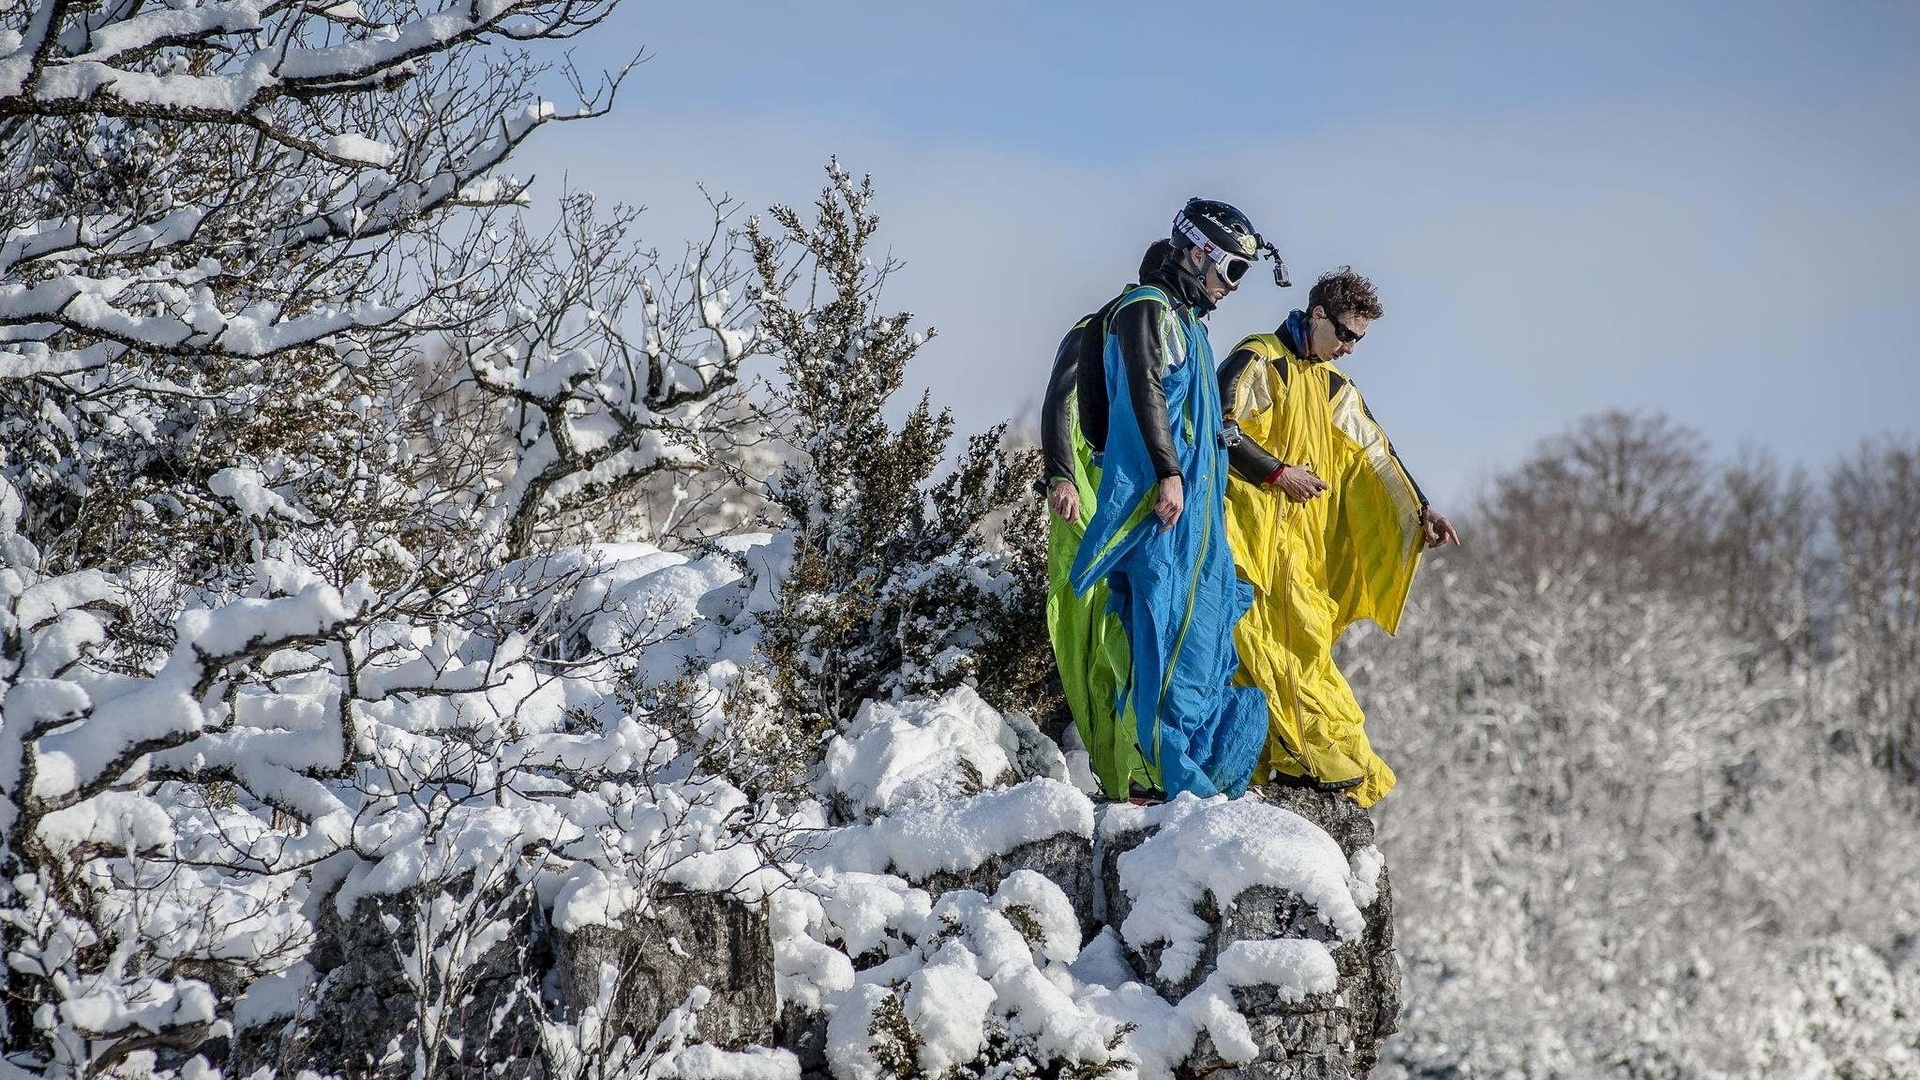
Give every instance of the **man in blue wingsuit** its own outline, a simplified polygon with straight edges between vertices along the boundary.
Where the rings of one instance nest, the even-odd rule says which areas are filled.
[[[1284,283],[1284,264],[1241,212],[1226,203],[1194,199],[1175,217],[1171,252],[1113,305],[1104,323],[1105,443],[1096,507],[1072,565],[1071,588],[1083,594],[1104,577],[1131,650],[1132,668],[1115,704],[1122,722],[1133,724],[1147,769],[1167,797],[1188,791],[1200,796],[1243,793],[1266,742],[1266,701],[1260,689],[1230,685],[1238,664],[1232,630],[1251,602],[1251,589],[1236,578],[1223,517],[1229,431],[1224,429],[1213,356],[1202,318],[1235,289],[1262,251],[1274,254],[1277,282]]]
[[[1173,246],[1163,238],[1147,248],[1135,279],[1096,311],[1080,319],[1059,343],[1041,411],[1041,440],[1049,508],[1047,624],[1064,698],[1096,779],[1109,799],[1129,799],[1132,787],[1150,785],[1138,748],[1133,724],[1120,722],[1115,689],[1124,682],[1131,663],[1124,635],[1103,580],[1084,593],[1071,588],[1071,567],[1096,506],[1100,472],[1096,460],[1104,452],[1108,399],[1103,364],[1107,319],[1118,302],[1161,265]]]

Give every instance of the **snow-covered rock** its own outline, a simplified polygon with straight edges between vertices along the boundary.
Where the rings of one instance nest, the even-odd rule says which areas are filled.
[[[432,989],[448,992],[444,1001],[410,993],[408,967],[421,971],[423,931],[446,926],[444,905],[435,917],[435,896],[420,888],[362,899],[343,915],[332,903],[321,906],[309,959],[267,988],[271,999],[257,1002],[258,1021],[238,1032],[227,1075],[248,1076],[263,1068],[288,1076],[307,1070],[325,1074],[381,1071],[416,1059],[423,1019],[459,1046],[433,1075],[453,1075],[464,1065],[488,1063],[506,1080],[537,1075],[535,1063],[524,1052],[539,1039],[538,1015],[523,995],[546,949],[544,922],[525,889],[482,887],[480,922],[496,924],[493,933],[459,942],[458,985],[434,982]],[[448,946],[444,935],[426,951]]]
[[[732,1049],[772,1044],[777,1010],[774,955],[766,903],[749,903],[726,893],[678,893],[655,898],[645,916],[628,918],[620,927],[590,925],[557,937],[554,975],[566,1010],[575,1016],[597,1000],[603,965],[611,965],[619,982],[605,1019],[619,1031],[650,1033],[702,986],[710,995],[699,1013],[700,1040]]]
[[[1060,750],[1023,714],[1002,714],[987,704],[971,687],[961,686],[937,698],[865,703],[849,726],[828,743],[817,788],[838,822],[863,822],[915,806],[947,801],[1031,779],[1068,780],[1065,759]]]
[[[1160,995],[1201,1024],[1186,1059],[1187,1068],[1221,1078],[1307,1078],[1365,1076],[1382,1040],[1396,1029],[1400,1000],[1399,965],[1392,948],[1391,901],[1367,814],[1345,797],[1289,789],[1271,789],[1239,800],[1182,798],[1161,808],[1110,808],[1103,817],[1101,859],[1107,924],[1117,932],[1108,948]]]
[[[839,821],[851,822],[827,835],[814,862],[871,874],[895,873],[935,897],[963,888],[990,895],[1014,872],[1032,869],[1056,883],[1067,896],[1083,928],[1093,929],[1092,801],[1068,781],[1063,753],[1023,715],[1001,715],[965,685],[937,698],[866,704],[853,723],[830,742],[816,787]]]

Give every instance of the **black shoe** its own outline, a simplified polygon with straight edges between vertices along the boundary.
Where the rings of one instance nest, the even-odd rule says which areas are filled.
[[[1338,781],[1324,781],[1308,776],[1297,776],[1277,771],[1272,774],[1267,786],[1308,790],[1326,793],[1338,793],[1353,789],[1365,782],[1365,775]]]
[[[1163,804],[1166,800],[1165,792],[1159,788],[1142,786],[1136,782],[1130,782],[1128,802],[1132,805],[1145,807]]]
[[[1318,782],[1311,776],[1299,776],[1274,770],[1267,781],[1267,786],[1273,787],[1312,790],[1318,789]]]

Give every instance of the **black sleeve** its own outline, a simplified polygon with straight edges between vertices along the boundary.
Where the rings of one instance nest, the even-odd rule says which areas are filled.
[[[1086,328],[1083,322],[1067,334],[1058,348],[1048,383],[1041,411],[1041,438],[1045,470],[1044,477],[1048,484],[1059,478],[1073,479],[1075,474],[1071,436],[1075,392],[1077,387],[1078,343]]]
[[[1229,467],[1243,479],[1256,484],[1263,484],[1283,463],[1253,440],[1243,435],[1236,444],[1228,448]],[[1238,419],[1233,415],[1234,385],[1248,366],[1261,358],[1250,349],[1239,349],[1230,355],[1218,372],[1220,397],[1226,408],[1229,421]]]
[[[1115,313],[1112,320],[1126,374],[1131,402],[1141,430],[1142,438],[1159,479],[1180,475],[1181,471],[1174,448],[1162,379],[1171,359],[1166,353],[1159,322],[1166,307],[1154,300],[1141,300],[1128,305]]]
[[[1104,355],[1107,322],[1112,306],[1111,301],[1098,312],[1085,319],[1078,335],[1077,386],[1078,411],[1082,435],[1095,452],[1104,451],[1109,420],[1109,399],[1104,366]]]

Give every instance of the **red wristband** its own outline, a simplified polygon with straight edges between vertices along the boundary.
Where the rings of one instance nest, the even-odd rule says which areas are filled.
[[[1278,483],[1288,466],[1282,463],[1268,476],[1264,482],[1268,487]]]

